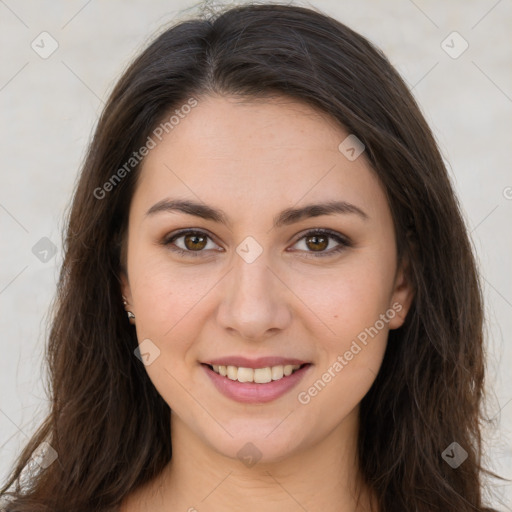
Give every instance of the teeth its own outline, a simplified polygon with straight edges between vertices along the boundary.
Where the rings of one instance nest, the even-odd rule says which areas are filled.
[[[254,380],[254,376],[255,372],[254,370],[249,368],[242,367],[237,369],[237,374],[236,374],[238,382],[253,382]],[[235,380],[237,379],[232,379]]]
[[[290,376],[294,368],[292,365],[285,365],[283,371],[285,376]]]
[[[215,372],[232,380],[236,380],[240,382],[268,383],[275,380],[279,380],[285,376],[291,375],[295,370],[299,369],[301,365],[279,365],[271,367],[259,368],[255,369],[243,367],[217,365],[213,365],[213,369]]]
[[[284,375],[284,368],[281,364],[281,366],[276,366],[272,367],[271,372],[272,380],[277,380],[281,379]]]
[[[238,368],[234,366],[227,366],[227,377],[232,380],[237,380]]]

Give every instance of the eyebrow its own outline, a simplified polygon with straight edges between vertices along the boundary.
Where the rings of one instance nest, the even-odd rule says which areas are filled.
[[[324,215],[347,214],[355,214],[364,220],[368,220],[369,216],[360,208],[352,204],[345,201],[333,201],[324,203],[311,204],[298,208],[288,208],[279,213],[273,220],[273,227],[276,228],[293,224],[307,218],[315,217]],[[156,203],[146,212],[145,217],[149,217],[162,212],[180,212],[230,226],[231,224],[229,217],[223,211],[208,205],[190,200],[172,199],[166,198]]]

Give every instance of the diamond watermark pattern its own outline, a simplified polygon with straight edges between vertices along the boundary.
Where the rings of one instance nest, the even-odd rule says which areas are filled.
[[[160,355],[160,349],[149,339],[144,339],[134,351],[135,356],[142,361],[145,366],[151,365]]]
[[[47,32],[43,31],[32,41],[31,46],[34,51],[43,59],[47,59],[58,49],[59,45],[57,41]]]
[[[259,243],[251,236],[248,236],[238,245],[236,251],[242,258],[247,263],[251,263],[255,261],[259,257],[263,251],[263,249]]]
[[[248,442],[237,452],[237,456],[242,463],[249,468],[253,466],[260,460],[262,456],[262,452],[252,443]]]
[[[48,468],[58,457],[57,453],[49,443],[45,441],[40,444],[36,450],[32,453],[31,459],[39,466],[43,469]]]
[[[468,453],[456,442],[452,442],[441,454],[442,458],[454,469],[458,468],[468,457]]]
[[[49,238],[43,236],[32,248],[32,252],[41,262],[46,263],[56,254],[57,248]]]
[[[350,134],[339,144],[338,148],[341,153],[350,161],[354,161],[362,154],[365,149],[365,146],[359,138],[355,134]]]
[[[441,43],[441,48],[453,59],[457,59],[468,49],[469,45],[467,41],[463,38],[461,34],[456,31],[452,31]]]

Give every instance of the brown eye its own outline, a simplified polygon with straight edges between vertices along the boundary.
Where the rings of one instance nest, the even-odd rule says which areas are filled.
[[[314,251],[318,251],[316,250],[322,251],[326,249],[329,244],[329,237],[324,235],[311,235],[306,237],[306,246]]]
[[[297,241],[296,245],[302,242],[303,246],[299,252],[303,252],[305,257],[325,257],[332,256],[350,247],[353,245],[350,239],[338,233],[323,229],[316,229],[308,232],[301,238]],[[329,250],[325,250],[329,247],[331,241],[335,242],[334,247]]]
[[[183,235],[184,244],[187,249],[192,251],[203,250],[206,245],[207,237],[202,234],[189,234],[184,236]]]
[[[218,246],[214,243],[209,235],[201,231],[191,230],[184,230],[169,237],[162,241],[163,245],[168,246],[173,251],[182,255],[195,257],[200,256],[212,247],[207,246],[209,243],[213,244],[215,251]]]
[[[344,236],[338,233],[323,229],[316,229],[308,232],[297,241],[295,245],[302,243],[304,247],[298,251],[306,257],[323,257],[332,256],[352,246],[351,240]],[[162,244],[169,247],[172,251],[185,256],[197,257],[208,253],[208,249],[212,249],[212,247],[208,247],[209,242],[214,245],[213,250],[219,251],[219,246],[213,242],[211,236],[204,232],[192,230],[186,230],[175,234],[164,240]],[[331,241],[335,242],[334,247],[326,250],[330,245]]]

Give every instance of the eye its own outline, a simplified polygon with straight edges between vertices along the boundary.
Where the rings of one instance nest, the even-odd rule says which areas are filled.
[[[315,249],[311,251],[306,251],[305,257],[327,257],[338,253],[352,246],[352,242],[346,237],[338,233],[325,229],[316,229],[309,231],[300,238],[297,243],[304,241],[303,246],[307,249]],[[324,250],[330,245],[330,240],[334,240],[338,245],[328,251]]]
[[[327,257],[338,253],[347,248],[352,246],[351,241],[346,237],[338,233],[325,229],[315,229],[307,232],[297,241],[295,245],[304,240],[303,245],[305,248],[306,257]],[[168,237],[161,243],[169,247],[172,251],[185,256],[197,257],[201,255],[205,249],[212,249],[221,252],[213,247],[208,247],[209,240],[214,246],[219,247],[211,239],[210,235],[202,231],[196,230],[184,230]],[[326,251],[333,239],[338,245],[328,251]],[[179,244],[175,242],[182,240]]]
[[[163,244],[170,247],[171,250],[179,254],[195,257],[200,256],[200,254],[208,245],[207,240],[211,238],[207,233],[195,230],[184,230],[164,240]],[[175,241],[183,239],[182,246],[176,245]]]

